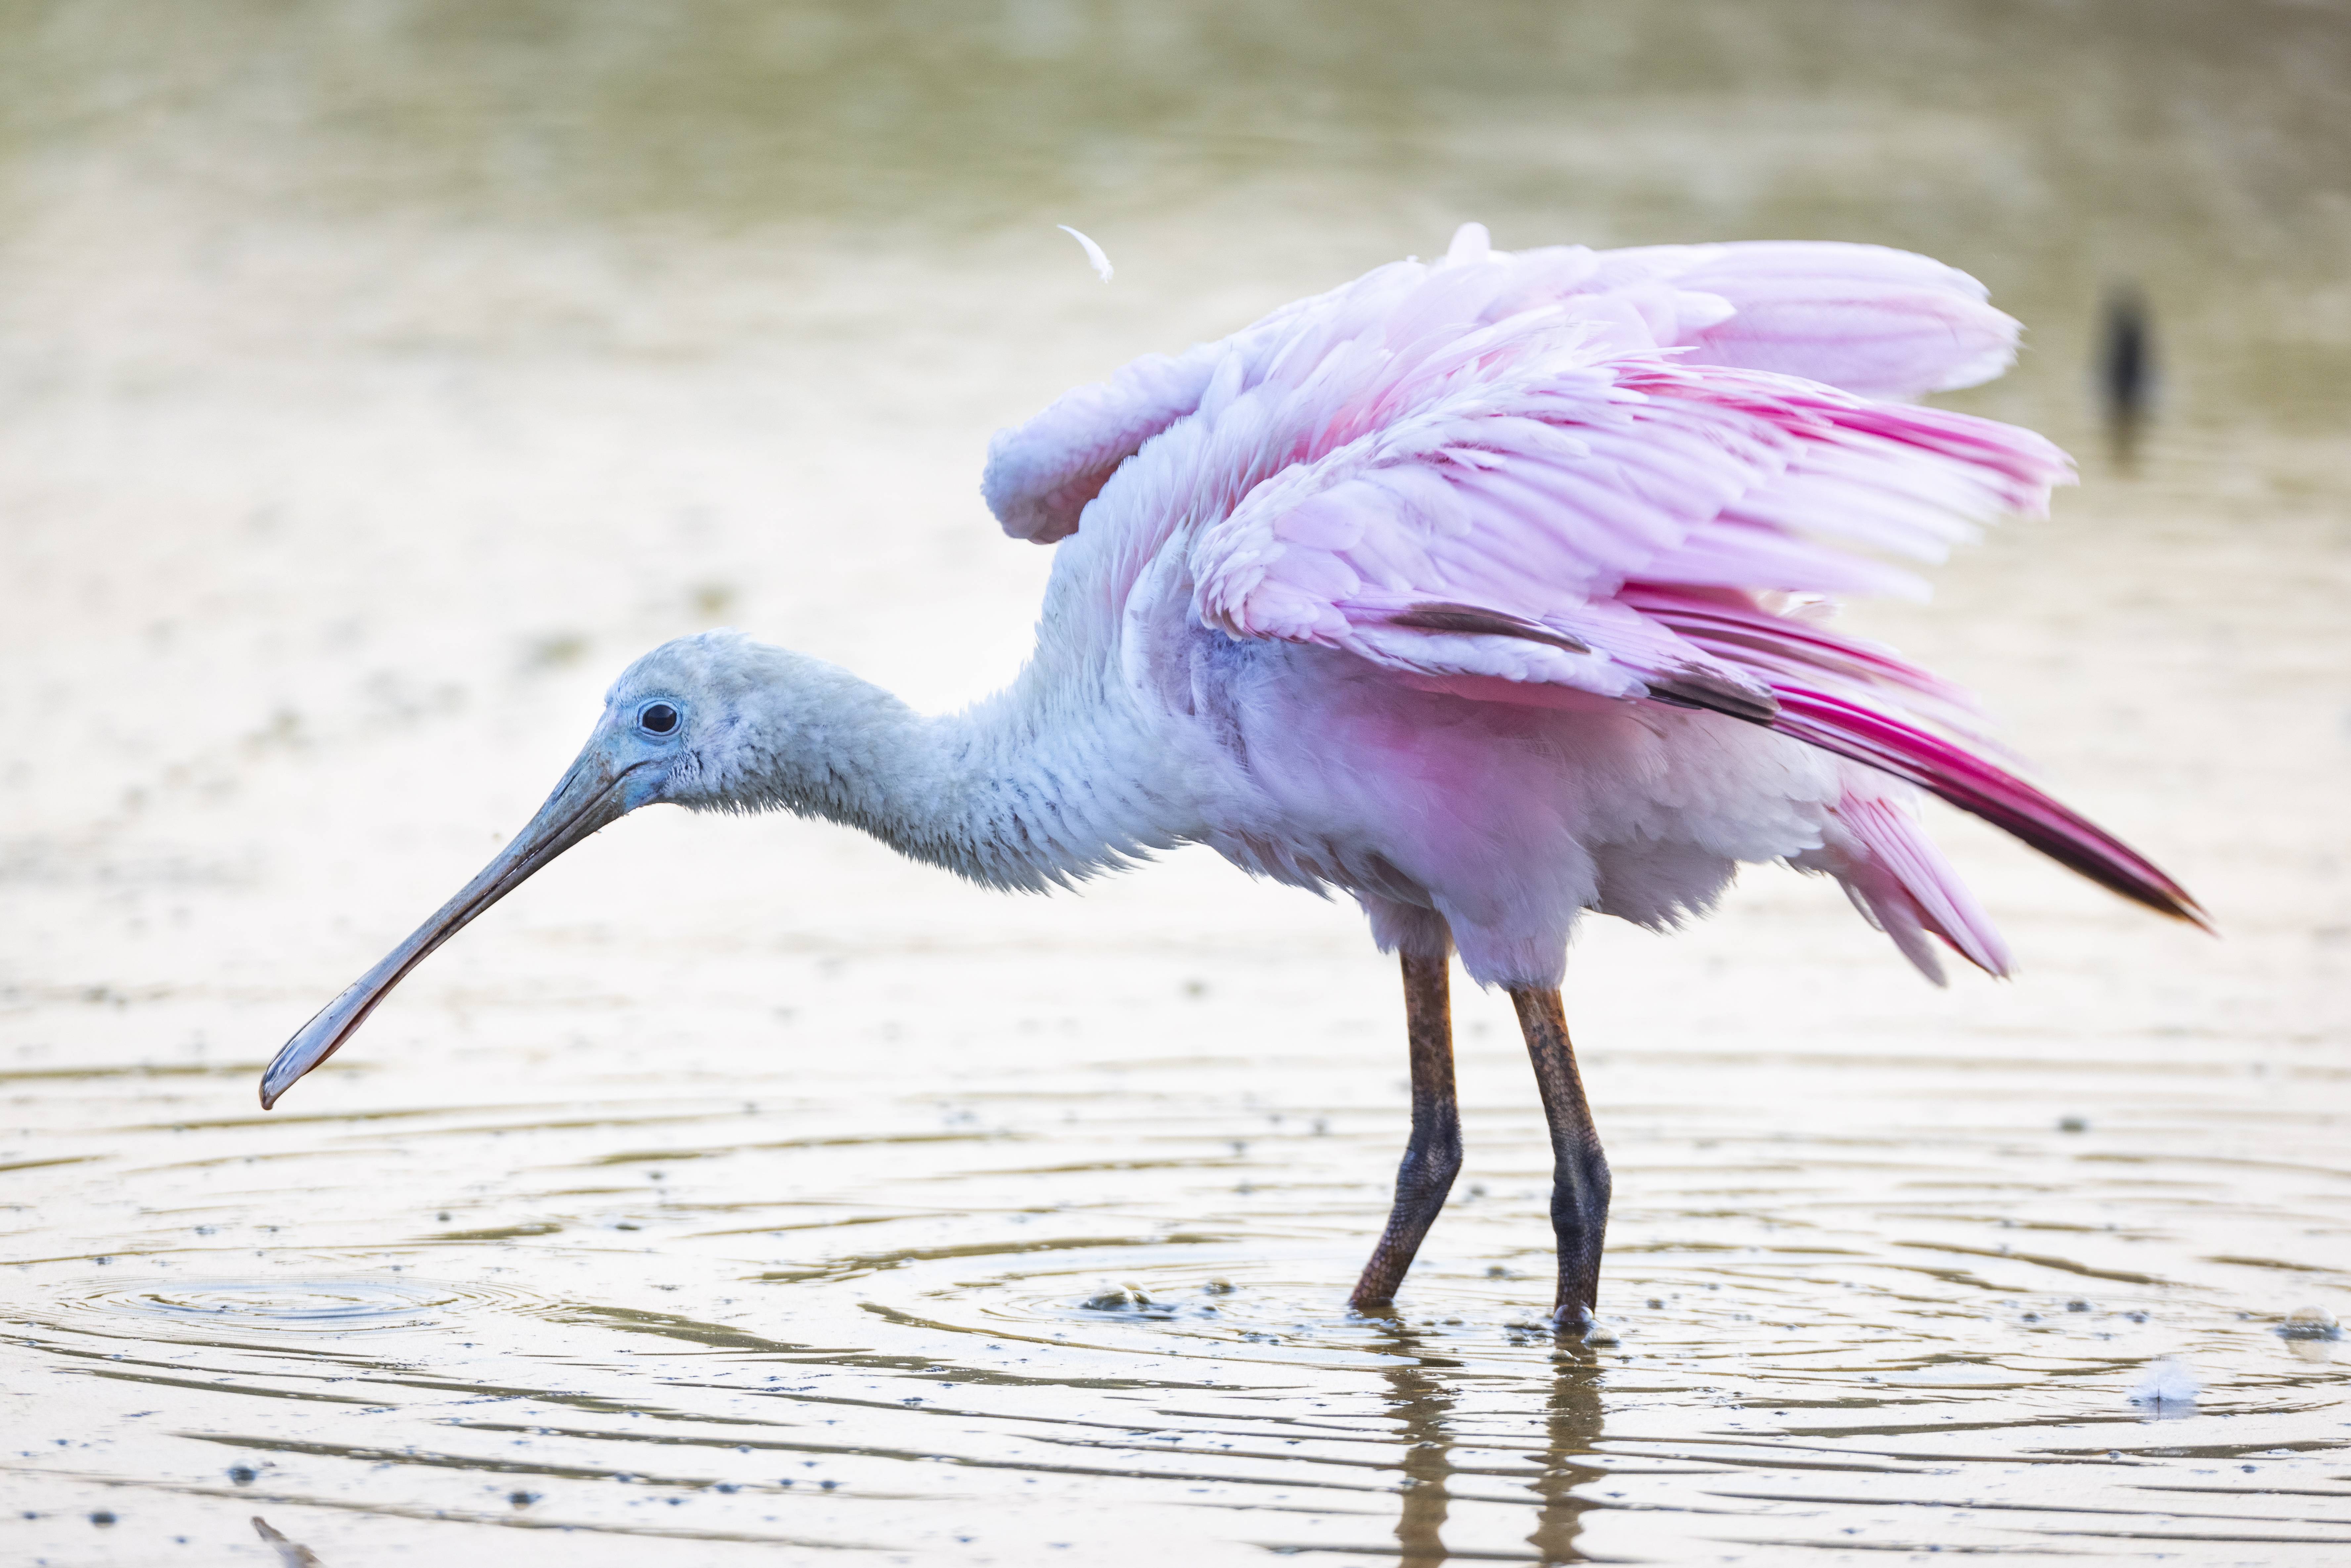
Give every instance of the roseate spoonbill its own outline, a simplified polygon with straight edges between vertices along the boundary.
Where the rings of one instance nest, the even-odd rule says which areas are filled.
[[[1913,965],[1940,980],[1932,938],[1997,976],[2008,951],[1917,821],[1921,790],[1978,815],[2127,898],[2203,925],[2197,904],[2144,857],[1981,755],[1961,692],[1824,621],[1824,595],[1916,586],[1887,557],[1932,561],[1991,514],[2041,509],[2069,461],[2037,434],[1907,401],[1992,378],[2011,361],[2017,328],[1968,276],[1918,256],[1857,245],[1794,242],[1499,254],[1471,224],[1437,264],[1397,262],[1177,357],[1147,356],[993,441],[982,492],[1008,534],[1058,548],[1033,658],[1008,689],[959,715],[927,717],[840,668],[720,630],[665,643],[622,672],[584,749],[530,824],[451,902],[292,1038],[263,1077],[264,1106],[337,1049],[419,960],[560,852],[641,806],[803,813],[861,828],[906,854],[1000,889],[1049,890],[1182,843],[1208,844],[1249,873],[1353,895],[1403,971],[1412,1087],[1411,1131],[1389,1222],[1351,1299],[1361,1308],[1391,1299],[1459,1168],[1447,993],[1448,956],[1515,1002],[1554,1146],[1559,1321],[1573,1327],[1593,1312],[1611,1180],[1572,1051],[1560,994],[1568,936],[1587,909],[1660,928],[1708,910],[1743,862],[1775,862],[1834,878]]]

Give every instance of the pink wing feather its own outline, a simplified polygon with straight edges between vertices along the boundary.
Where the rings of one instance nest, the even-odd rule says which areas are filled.
[[[1211,345],[1179,357],[1148,355],[1124,367],[1108,382],[1077,387],[1019,428],[998,433],[992,442],[982,486],[984,497],[1009,536],[1048,545],[1073,533],[1082,510],[1121,465],[1152,437],[1196,409],[1217,361]]]
[[[1777,371],[1871,397],[1907,397],[1973,384],[1998,376],[2013,358],[2019,325],[1986,303],[1986,289],[1970,276],[1920,256],[1873,246],[1813,242],[1764,242],[1602,251],[1570,246],[1511,254],[1490,252],[1483,226],[1465,224],[1437,271],[1479,296],[1474,324],[1487,325],[1524,309],[1577,300],[1586,319],[1634,327],[1656,347],[1683,349],[1691,362]],[[982,494],[1008,535],[1041,544],[1067,538],[1111,474],[1152,437],[1196,410],[1216,367],[1235,355],[1244,361],[1243,390],[1259,381],[1273,358],[1293,346],[1295,326],[1431,272],[1408,262],[1383,268],[1344,287],[1286,306],[1234,336],[1176,356],[1145,355],[1103,382],[1075,388],[1022,425],[999,433],[991,443]],[[1425,291],[1418,308],[1431,308],[1448,289]]]
[[[1887,400],[1985,379],[2009,362],[2017,329],[1966,276],[1918,256],[1856,246],[1750,245],[1594,253],[1576,247],[1494,257],[1471,225],[1439,266],[1394,265],[1176,361],[1148,361],[1064,399],[992,449],[987,492],[1011,532],[1062,538],[1094,498],[1186,551],[1199,620],[1233,635],[1317,643],[1390,668],[1415,684],[1477,699],[1545,704],[1577,692],[1709,709],[1769,727],[1934,792],[2131,899],[2201,924],[2204,915],[2179,884],[2121,842],[1970,748],[1966,696],[1880,648],[1834,632],[1780,597],[1920,590],[1898,561],[1930,562],[2002,511],[2039,512],[2072,469],[2063,454],[2032,432]],[[1996,973],[2006,962],[1995,935],[1921,833],[1878,800],[1855,800],[1844,810],[1855,852],[1871,863],[1847,884],[1914,958],[1924,929]]]
[[[1729,246],[1658,247],[1610,253],[1622,265],[1672,277],[1676,287],[1717,295],[1732,307],[1733,314],[1687,340],[1704,362],[1796,375],[1867,397],[1904,399],[1979,384],[2001,375],[2014,358],[2019,326],[1987,303],[1988,290],[1970,276],[1924,256],[1872,246],[1757,241]]]

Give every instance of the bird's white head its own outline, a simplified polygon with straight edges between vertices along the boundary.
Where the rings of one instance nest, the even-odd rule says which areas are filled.
[[[841,792],[855,779],[853,737],[888,727],[886,708],[904,712],[893,700],[831,665],[755,642],[736,631],[715,631],[670,642],[634,662],[613,685],[588,742],[547,801],[505,849],[432,918],[302,1028],[270,1062],[260,1089],[264,1108],[346,1041],[390,991],[427,955],[557,856],[632,810],[666,802],[697,810],[854,811]]]
[[[752,740],[761,711],[793,683],[794,666],[810,663],[724,629],[672,641],[631,664],[607,692],[604,711],[573,769],[607,780],[619,815],[658,801],[703,808],[726,805],[728,782],[747,772],[746,751],[762,749]]]

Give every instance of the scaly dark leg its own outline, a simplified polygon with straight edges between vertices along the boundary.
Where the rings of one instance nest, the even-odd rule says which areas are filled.
[[[1425,958],[1407,954],[1401,959],[1406,1006],[1412,1101],[1410,1138],[1397,1176],[1396,1195],[1387,1226],[1350,1300],[1351,1307],[1364,1309],[1388,1304],[1411,1264],[1422,1240],[1443,1205],[1463,1161],[1452,1054],[1447,954]]]
[[[1562,1327],[1589,1327],[1593,1318],[1611,1186],[1609,1169],[1591,1113],[1568,1034],[1560,993],[1555,989],[1514,989],[1510,991],[1534,1070],[1549,1127],[1554,1159],[1554,1186],[1551,1210],[1558,1252],[1558,1293],[1553,1317]]]

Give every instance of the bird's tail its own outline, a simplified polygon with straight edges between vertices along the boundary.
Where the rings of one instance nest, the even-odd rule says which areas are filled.
[[[1995,977],[2007,977],[2012,965],[2009,950],[1991,921],[1908,809],[1900,803],[1867,789],[1850,788],[1834,809],[1823,849],[1794,860],[1799,868],[1834,875],[1863,915],[1884,933],[1924,976],[1939,986],[1945,982],[1942,967],[1928,936],[1938,937],[1968,960]]]

